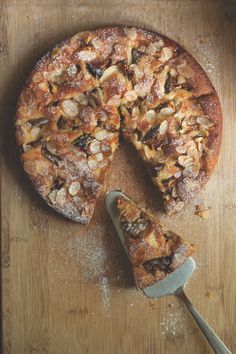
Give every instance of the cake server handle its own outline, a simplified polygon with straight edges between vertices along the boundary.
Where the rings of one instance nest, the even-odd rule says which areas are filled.
[[[216,354],[232,354],[229,350],[220,339],[207,323],[200,314],[195,308],[187,297],[184,291],[183,287],[180,288],[175,291],[175,295],[182,299],[189,311],[208,341],[212,348]]]

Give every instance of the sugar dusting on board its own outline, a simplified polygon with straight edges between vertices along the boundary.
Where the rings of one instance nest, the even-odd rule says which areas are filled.
[[[171,336],[181,337],[192,332],[191,318],[182,304],[178,304],[174,305],[171,302],[171,307],[167,310],[165,314],[161,319],[160,323],[161,331],[162,335],[169,336],[173,337]]]
[[[103,226],[98,224],[97,223],[93,229],[93,233],[77,236],[74,240],[70,240],[70,244],[68,246],[69,250],[69,254],[76,257],[77,256],[84,275],[88,279],[93,279],[99,277],[104,271],[105,264],[107,257],[105,250],[102,243],[101,235],[103,231]],[[75,254],[72,253],[75,252]]]
[[[99,284],[102,291],[102,298],[103,304],[106,309],[110,308],[110,289],[108,279],[107,277],[102,276],[99,280]]]
[[[109,281],[108,277],[106,275],[106,265],[108,261],[107,253],[103,243],[102,237],[106,232],[102,223],[94,223],[87,234],[81,235],[69,240],[67,245],[68,249],[68,255],[74,260],[78,262],[84,278],[85,278],[85,281],[91,281],[95,287],[99,288],[100,293],[101,297],[101,302],[105,310],[108,312],[110,311],[110,303],[111,293]]]

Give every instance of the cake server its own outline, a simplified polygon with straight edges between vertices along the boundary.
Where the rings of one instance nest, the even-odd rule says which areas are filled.
[[[158,298],[167,295],[174,295],[182,299],[186,306],[189,311],[208,341],[215,353],[220,354],[232,354],[220,339],[195,308],[185,294],[184,289],[186,283],[193,273],[195,269],[195,262],[190,256],[184,263],[184,264],[165,278],[157,283],[151,286],[144,288],[143,292],[147,297],[152,298]],[[121,242],[128,257],[124,236],[120,225],[117,207],[116,206],[116,201],[118,197],[123,197],[129,199],[125,194],[118,190],[114,190],[106,193],[105,202],[108,213],[110,216]]]

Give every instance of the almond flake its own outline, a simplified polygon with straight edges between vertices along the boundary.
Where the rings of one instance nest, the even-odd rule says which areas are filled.
[[[172,77],[176,77],[177,73],[177,71],[173,68],[171,68],[170,73],[170,74]]]
[[[103,154],[101,153],[96,153],[98,154],[94,155],[95,160],[98,162],[102,162],[104,158],[103,159]]]
[[[32,146],[31,146],[27,144],[23,144],[22,147],[23,147],[23,151],[26,152],[32,150]]]
[[[165,135],[166,131],[167,133],[168,126],[168,122],[169,121],[165,120],[160,124],[159,131],[159,132],[161,135]]]
[[[173,55],[173,51],[172,48],[166,47],[164,47],[161,52],[161,57],[158,59],[162,62],[168,61]]]
[[[94,139],[95,140],[92,140],[89,146],[89,150],[91,154],[97,154],[100,150],[101,144],[98,140]]]
[[[136,29],[134,27],[130,28],[125,27],[124,30],[124,32],[129,39],[131,40],[135,40],[137,36]]]
[[[193,159],[191,157],[184,155],[182,155],[178,157],[178,162],[181,166],[185,167],[189,167],[189,166],[193,165]]]
[[[37,127],[33,127],[30,133],[31,137],[31,141],[36,141],[38,138],[40,134],[41,130],[41,128]]]
[[[164,115],[165,116],[173,115],[172,114],[176,111],[171,107],[165,107],[160,110],[160,114]]]
[[[155,159],[157,155],[157,152],[156,151],[151,149],[146,145],[144,145],[144,152],[147,159]]]
[[[88,62],[94,60],[97,56],[96,52],[89,50],[83,50],[81,51],[76,53],[76,58],[83,61]]]
[[[73,182],[72,182],[68,190],[71,195],[74,196],[78,193],[81,188],[81,186],[79,182],[77,181]]]
[[[156,112],[154,110],[150,110],[146,112],[145,117],[147,120],[148,118],[148,121],[152,122],[156,117]]]
[[[88,165],[91,170],[93,170],[97,168],[98,167],[98,163],[97,162],[94,158],[95,157],[91,156],[88,158]]]
[[[162,48],[164,44],[163,40],[159,40],[158,42],[154,42],[149,44],[146,50],[146,53],[150,55],[153,55]]]
[[[32,81],[35,83],[37,83],[41,81],[42,79],[42,74],[39,72],[37,72],[37,74],[36,72],[32,78]]]
[[[185,83],[186,81],[187,80],[183,77],[185,76],[179,75],[178,78],[177,83],[180,85]]]
[[[117,106],[118,107],[120,105],[121,101],[121,99],[119,95],[114,95],[114,96],[110,98],[107,102],[107,105]]]
[[[57,193],[56,196],[56,203],[57,203],[62,206],[63,205],[66,203],[66,192],[65,188],[62,187]]]
[[[71,117],[77,116],[79,111],[78,110],[77,102],[76,104],[74,101],[70,100],[66,100],[62,102],[62,107],[64,111],[68,116],[73,116]]]
[[[161,51],[159,50],[164,46],[164,42],[163,39],[159,39],[157,42],[154,42],[156,46],[157,51]]]
[[[108,139],[112,137],[113,135],[114,134],[106,130],[101,130],[96,133],[95,134],[95,138],[100,141]]]
[[[135,101],[137,98],[137,93],[133,90],[129,91],[127,91],[124,96],[125,99],[128,99],[126,100],[132,102]]]
[[[54,189],[55,190],[52,190],[48,196],[48,197],[53,205],[57,204],[56,203],[56,197],[58,190]]]
[[[204,128],[208,128],[214,125],[214,123],[207,118],[203,116],[204,117],[197,117],[197,123],[204,127]]]
[[[175,178],[177,179],[181,177],[182,173],[181,171],[177,171],[174,175]]]
[[[100,79],[101,84],[103,83],[111,77],[109,76],[111,76],[116,73],[118,73],[118,67],[115,65],[113,65],[111,66],[105,70],[103,74]]]
[[[186,150],[185,146],[181,145],[176,147],[175,148],[175,149],[178,153],[183,154],[187,153],[186,152]]]
[[[88,104],[88,100],[85,94],[84,93],[80,93],[74,97],[77,102],[81,105],[87,106]]]
[[[177,66],[177,70],[179,74],[183,76],[183,77],[188,79],[189,78],[193,78],[194,76],[194,72],[190,66],[186,64],[186,62],[181,65]]]

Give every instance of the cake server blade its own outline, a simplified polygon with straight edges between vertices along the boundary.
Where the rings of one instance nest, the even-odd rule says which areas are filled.
[[[189,300],[184,292],[184,288],[187,282],[195,270],[195,261],[190,257],[178,268],[178,269],[171,273],[162,280],[149,287],[144,288],[143,292],[147,297],[154,298],[158,298],[167,295],[175,295],[182,299],[196,322],[208,341],[215,353],[220,354],[232,354],[195,308]],[[119,217],[116,202],[118,197],[122,197],[127,199],[131,199],[122,192],[117,190],[107,192],[105,199],[106,208],[126,253],[128,255],[123,232],[119,221]]]

